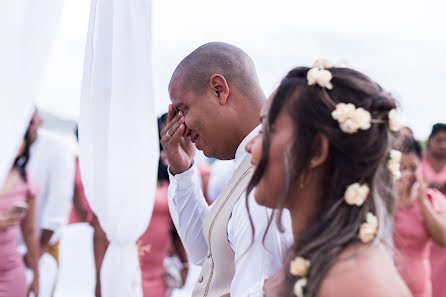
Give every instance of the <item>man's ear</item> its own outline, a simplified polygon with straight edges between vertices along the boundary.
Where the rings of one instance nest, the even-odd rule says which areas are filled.
[[[316,136],[315,151],[315,152],[310,162],[309,169],[313,169],[325,163],[328,158],[330,148],[330,144],[327,138],[327,137],[324,136],[320,134]]]
[[[214,94],[217,98],[218,102],[222,105],[226,104],[227,99],[229,95],[229,88],[228,84],[226,80],[222,75],[218,74],[213,74],[215,75],[212,75],[209,82],[209,86]]]

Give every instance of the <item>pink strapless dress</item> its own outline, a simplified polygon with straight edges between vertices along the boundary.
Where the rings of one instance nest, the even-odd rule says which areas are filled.
[[[425,227],[421,207],[417,202],[414,205],[408,208],[402,208],[396,213],[394,223],[394,232],[393,236],[395,251],[395,264],[401,276],[408,286],[414,297],[432,297],[431,270],[429,258],[432,242]],[[439,191],[428,189],[428,198],[435,211],[440,212],[446,211],[446,201]]]
[[[22,258],[17,251],[17,237],[20,231],[19,224],[6,230],[0,231],[0,297],[26,297],[28,288],[27,288],[25,276],[25,267]],[[0,195],[0,211],[6,212],[12,208],[16,202],[26,202],[30,197],[34,197],[38,194],[39,188],[36,182],[28,175],[27,182],[20,180],[13,190],[9,193],[5,195]]]
[[[430,255],[432,286],[433,297],[446,297],[446,283],[445,279],[446,273],[446,248],[443,248],[433,243],[431,249],[431,255]],[[426,156],[423,156],[422,165],[423,175],[427,182],[432,183],[436,183],[441,184],[446,182],[446,166],[439,172],[435,172],[427,160]]]
[[[145,232],[138,241],[138,245],[145,251],[140,260],[140,264],[142,276],[143,297],[166,297],[166,286],[164,278],[165,271],[164,264],[164,259],[168,254],[172,240],[171,235],[171,230],[173,227],[169,212],[167,194],[168,184],[167,182],[157,187],[154,208],[150,224]]]
[[[78,200],[79,204],[86,216],[85,219],[81,219],[73,207],[71,208],[68,220],[68,224],[80,223],[85,222],[91,225],[93,221],[94,214],[90,207],[85,194],[83,184],[81,178],[80,168],[78,159],[76,159],[75,166],[75,178],[74,185],[75,189],[74,191],[73,200]]]

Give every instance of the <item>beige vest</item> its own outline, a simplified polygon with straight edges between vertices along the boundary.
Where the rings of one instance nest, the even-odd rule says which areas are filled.
[[[219,197],[214,203],[203,224],[203,233],[208,246],[208,252],[203,264],[201,272],[193,291],[192,297],[218,297],[229,294],[232,280],[235,273],[235,257],[234,252],[230,246],[228,240],[227,230],[228,222],[234,206],[245,191],[253,174],[253,170],[250,162],[251,156],[247,155],[239,166]]]

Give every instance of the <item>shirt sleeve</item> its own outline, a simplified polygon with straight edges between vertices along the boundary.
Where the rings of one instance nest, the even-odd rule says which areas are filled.
[[[246,206],[245,194],[241,197],[235,206],[230,220],[228,224],[228,240],[235,253],[236,271],[231,285],[231,289],[230,293],[231,297],[246,296],[246,293],[253,289],[253,284],[261,284],[264,280],[277,272],[282,265],[287,253],[293,242],[290,217],[288,212],[284,209],[282,220],[285,230],[284,234],[279,231],[275,219],[272,221],[264,241],[263,242],[264,235],[268,225],[269,219],[273,214],[271,210],[257,204],[252,193],[248,197],[249,208],[252,222],[255,228],[254,237],[252,231],[250,218]]]
[[[428,189],[427,194],[428,198],[430,201],[433,208],[437,213],[441,213],[446,212],[446,196],[439,191],[435,189]]]
[[[175,226],[187,253],[189,259],[193,264],[200,265],[203,263],[208,249],[202,230],[203,223],[209,211],[209,207],[207,204],[202,191],[199,174],[195,163],[191,168],[184,172],[173,176],[169,170],[169,176],[170,182],[168,192],[168,197],[169,209],[173,222]]]
[[[43,211],[41,224],[40,228],[53,231],[56,231],[65,224],[67,217],[67,213],[72,201],[74,188],[75,160],[73,155],[65,147],[58,143],[55,143],[52,147],[51,163],[48,177],[45,187],[47,198]]]

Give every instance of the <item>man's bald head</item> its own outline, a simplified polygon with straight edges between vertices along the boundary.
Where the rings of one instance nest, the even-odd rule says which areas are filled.
[[[237,47],[223,42],[212,42],[201,46],[195,50],[185,58],[181,62],[174,71],[169,86],[169,90],[175,82],[179,92],[192,91],[198,95],[202,95],[207,89],[211,76],[215,74],[221,74],[230,86],[237,88],[240,93],[244,96],[255,101],[261,101],[265,98],[261,89],[256,72],[255,66],[252,60],[244,51]]]

